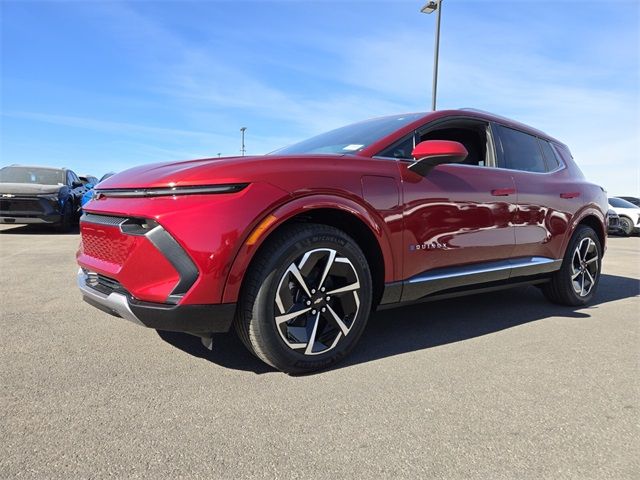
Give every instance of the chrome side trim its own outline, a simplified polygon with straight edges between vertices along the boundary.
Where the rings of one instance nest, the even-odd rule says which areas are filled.
[[[126,296],[115,292],[108,295],[93,289],[87,285],[87,279],[88,275],[80,268],[77,275],[77,284],[83,296],[83,300],[111,314],[132,322],[140,326],[145,326],[135,315],[132,311],[129,306],[128,300]]]
[[[105,197],[146,197],[169,196],[200,194],[210,194],[231,193],[240,191],[248,185],[246,182],[239,184],[228,184],[214,185],[192,186],[182,186],[158,188],[142,188],[120,189],[96,189],[96,198]]]
[[[436,269],[436,273],[428,273],[413,277],[408,280],[409,284],[426,282],[444,279],[462,277],[473,275],[510,270],[512,267],[511,263],[507,260],[503,261],[498,261],[487,264],[476,265],[465,267],[455,267]]]
[[[563,259],[553,259],[545,257],[524,257],[526,258],[512,259],[512,268],[510,278],[548,273],[561,269]]]
[[[513,259],[496,261],[462,266],[441,268],[420,274],[405,281],[403,287],[401,301],[413,301],[441,291],[478,284],[505,281],[515,278],[545,274],[561,269],[562,260],[553,259],[544,257],[525,257]]]

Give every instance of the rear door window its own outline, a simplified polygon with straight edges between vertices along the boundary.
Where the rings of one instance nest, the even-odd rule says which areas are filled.
[[[499,139],[499,167],[509,169],[530,172],[546,172],[547,170],[543,155],[537,137],[525,133],[514,129],[498,125],[497,127]]]

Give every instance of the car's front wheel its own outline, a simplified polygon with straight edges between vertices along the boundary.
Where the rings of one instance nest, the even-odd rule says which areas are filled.
[[[602,246],[597,234],[592,228],[585,225],[579,225],[573,235],[571,239],[563,261],[561,269],[554,274],[550,282],[543,285],[542,289],[546,297],[554,303],[572,306],[586,305],[594,296],[599,281],[602,262]]]
[[[279,370],[289,373],[303,373],[325,368],[346,356],[352,349],[364,330],[371,308],[372,297],[371,276],[366,258],[354,240],[342,231],[330,226],[315,224],[297,224],[285,227],[268,240],[252,263],[243,286],[236,325],[237,332],[247,347],[261,359]]]

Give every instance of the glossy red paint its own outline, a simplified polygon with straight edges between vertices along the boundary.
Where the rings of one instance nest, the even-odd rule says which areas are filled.
[[[142,198],[106,197],[91,201],[85,208],[89,213],[154,219],[175,239],[199,270],[197,280],[180,301],[180,306],[236,302],[248,267],[263,242],[286,222],[312,212],[339,211],[365,226],[374,238],[384,263],[383,282],[390,285],[433,269],[516,257],[537,256],[560,259],[575,225],[589,216],[604,226],[606,215],[606,197],[599,187],[586,182],[564,146],[543,133],[512,121],[476,111],[442,111],[427,114],[352,155],[305,155],[216,158],[141,166],[111,177],[100,185],[101,190],[248,183],[243,191],[231,193]],[[540,174],[482,166],[455,164],[439,165],[424,176],[409,170],[410,162],[376,157],[384,149],[417,130],[447,118],[476,120],[505,125],[557,143],[565,166],[556,172]],[[78,254],[79,265],[118,280],[138,299],[162,304],[177,281],[177,272],[145,238],[130,238],[115,227],[101,228],[82,223],[83,244]],[[451,142],[436,141],[451,151]],[[246,241],[256,229],[255,242]],[[567,191],[579,194],[565,199]],[[261,223],[273,215],[267,226]]]
[[[428,140],[420,143],[412,150],[412,155],[415,159],[419,159],[431,157],[452,157],[456,158],[461,157],[463,158],[467,156],[468,152],[464,146],[458,142],[445,140]]]
[[[81,228],[82,241],[77,256],[77,260],[80,265],[94,272],[116,279],[136,298],[152,302],[164,303],[179,278],[178,273],[164,256],[144,237],[140,236],[124,235],[117,227],[91,224],[83,221]]]
[[[286,202],[291,197],[285,192],[267,183],[253,183],[244,190],[235,194],[174,196],[140,199],[107,197],[92,201],[85,210],[95,213],[137,218],[152,218],[161,224],[185,250],[201,272],[197,281],[182,300],[182,304],[200,304],[217,303],[221,301],[225,282],[232,263],[249,231],[264,216],[278,205]],[[144,285],[147,281],[145,269],[121,271],[115,268],[104,274],[118,280],[132,291],[140,293],[140,289],[132,289],[132,285]],[[145,242],[149,247],[148,251],[139,251],[147,256],[151,252],[161,255],[145,238],[112,233],[106,241],[111,241],[115,253],[124,238],[135,238]],[[83,267],[100,272],[93,257],[81,253],[78,257],[78,263]],[[96,226],[81,221],[83,240],[86,231]],[[139,300],[158,301],[156,297],[136,295]],[[129,262],[136,255],[132,249],[127,258]],[[179,278],[172,268],[174,286]],[[111,232],[120,232],[116,227],[102,229]],[[169,293],[170,287],[162,301]]]
[[[516,196],[494,197],[490,191],[497,189],[514,188],[511,173],[507,171],[462,165],[444,165],[437,167],[424,178],[408,170],[408,166],[402,163],[401,167],[404,189],[404,223],[405,238],[408,246],[404,264],[404,278],[409,278],[420,273],[436,268],[502,259],[511,256],[514,246],[515,233],[513,223],[516,210]],[[418,248],[424,251],[413,253],[412,247]]]

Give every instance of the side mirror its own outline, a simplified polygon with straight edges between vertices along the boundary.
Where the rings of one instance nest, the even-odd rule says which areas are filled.
[[[460,163],[464,161],[469,154],[463,144],[454,141],[440,140],[428,140],[418,143],[411,154],[417,160],[407,168],[412,171],[422,176],[426,176],[435,166],[448,163]]]
[[[76,188],[84,186],[84,184],[80,181],[73,181],[72,184],[72,188]]]

